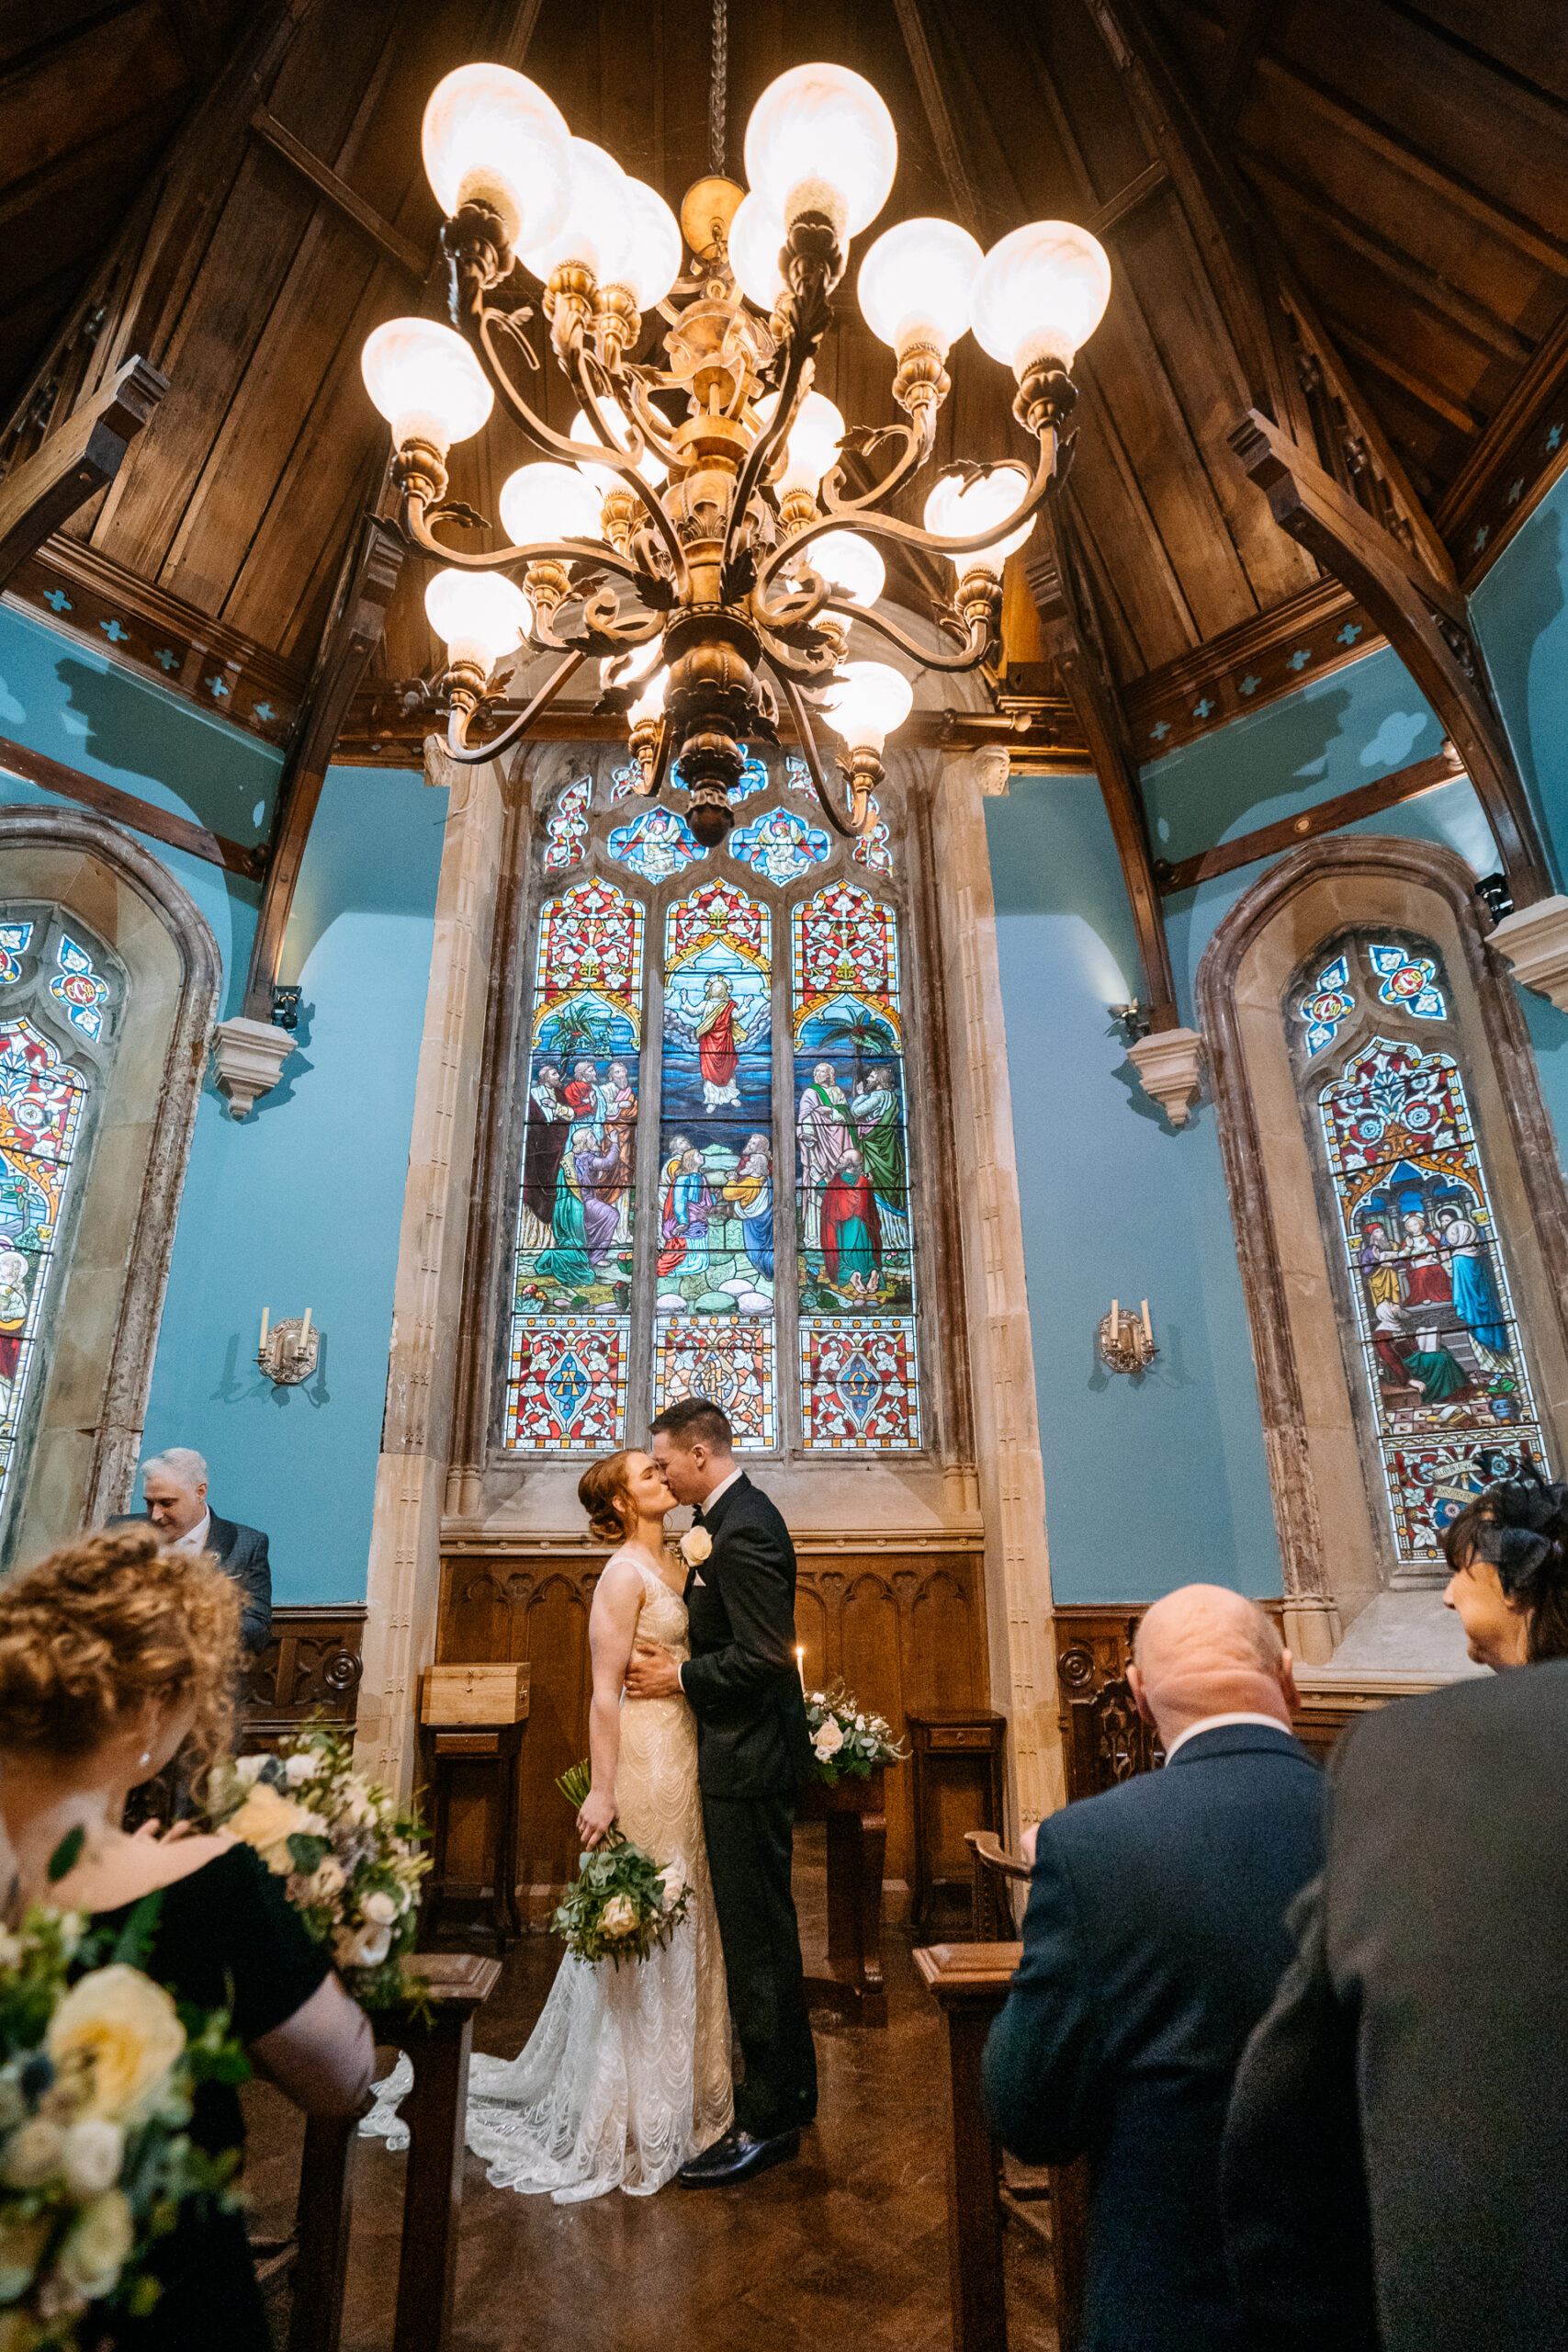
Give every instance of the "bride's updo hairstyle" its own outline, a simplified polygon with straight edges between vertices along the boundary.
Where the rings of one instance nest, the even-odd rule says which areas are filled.
[[[591,1532],[601,1541],[614,1546],[625,1543],[632,1532],[636,1518],[627,1469],[630,1450],[622,1450],[594,1461],[581,1477],[578,1491],[580,1502],[588,1515]]]
[[[1528,1618],[1529,1657],[1533,1662],[1568,1656],[1568,1486],[1548,1483],[1538,1475],[1494,1484],[1460,1512],[1442,1535],[1442,1548],[1451,1569],[1466,1570],[1477,1560],[1494,1567],[1506,1599]]]
[[[31,1569],[0,1582],[0,1747],[67,1758],[90,1754],[150,1697],[174,1709],[195,1705],[196,1720],[181,1753],[194,1777],[229,1747],[240,1631],[240,1597],[231,1577],[199,1557],[163,1549],[153,1529],[138,1527],[94,1533],[58,1550]]]

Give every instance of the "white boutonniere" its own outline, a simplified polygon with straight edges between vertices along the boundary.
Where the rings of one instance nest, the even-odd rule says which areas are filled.
[[[689,1567],[696,1567],[707,1560],[713,1551],[713,1539],[705,1527],[693,1527],[680,1538],[679,1547],[682,1556]]]

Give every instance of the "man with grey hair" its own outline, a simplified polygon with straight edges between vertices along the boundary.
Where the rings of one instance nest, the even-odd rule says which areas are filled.
[[[1222,2138],[1232,2082],[1247,2036],[1268,2007],[1292,1951],[1284,1917],[1296,1894],[1322,1866],[1321,1776],[1292,1734],[1292,1664],[1267,1614],[1235,1591],[1197,1584],[1168,1594],[1145,1612],[1127,1679],[1133,1703],[1159,1734],[1166,1767],[1064,1809],[1024,1838],[1033,1864],[1021,1964],[987,2045],[984,2081],[993,2120],[1004,2146],[1030,2164],[1061,2164],[1089,2155],[1092,2187],[1083,2352],[1246,2352],[1253,2341],[1225,2271],[1218,2192]]]
[[[271,1583],[267,1536],[263,1531],[220,1517],[208,1507],[208,1465],[200,1453],[188,1447],[172,1447],[147,1459],[141,1466],[146,1511],[110,1518],[110,1527],[150,1521],[164,1539],[164,1547],[195,1555],[210,1554],[238,1586],[242,1599],[242,1642],[246,1652],[260,1653],[271,1636]]]

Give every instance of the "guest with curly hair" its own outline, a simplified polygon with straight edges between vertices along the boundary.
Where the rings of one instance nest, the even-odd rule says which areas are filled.
[[[1445,1605],[1461,1618],[1471,1659],[1498,1670],[1568,1656],[1568,1486],[1549,1484],[1529,1464],[1525,1476],[1492,1485],[1459,1513],[1443,1536],[1443,1551],[1453,1573],[1444,1594]]]
[[[161,1898],[147,1973],[185,2003],[228,2011],[254,2066],[306,2112],[345,2117],[363,2110],[372,2066],[371,2030],[255,1852],[225,1835],[129,1836],[119,1827],[129,1792],[176,1758],[197,1782],[228,1745],[241,1605],[232,1581],[210,1563],[164,1549],[152,1528],[133,1526],[85,1537],[0,1586],[0,1826],[16,1852],[12,1908],[38,1900],[89,1914],[96,1925],[121,1927],[143,1896]],[[220,2326],[226,2352],[267,2352],[271,2341],[240,2214],[182,2222],[154,2254],[164,2292],[149,2319],[116,2322],[93,2340],[140,2352],[207,2352]],[[244,2131],[235,2090],[211,2083],[201,2087],[189,2131],[196,2143],[215,2152],[240,2145]],[[51,1885],[48,1866],[69,1840],[78,1849],[65,1876]]]

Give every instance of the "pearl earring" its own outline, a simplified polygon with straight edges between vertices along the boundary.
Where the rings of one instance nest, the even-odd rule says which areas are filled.
[[[139,1760],[141,1765],[144,1767],[150,1764],[151,1758],[151,1750],[143,1751]]]

